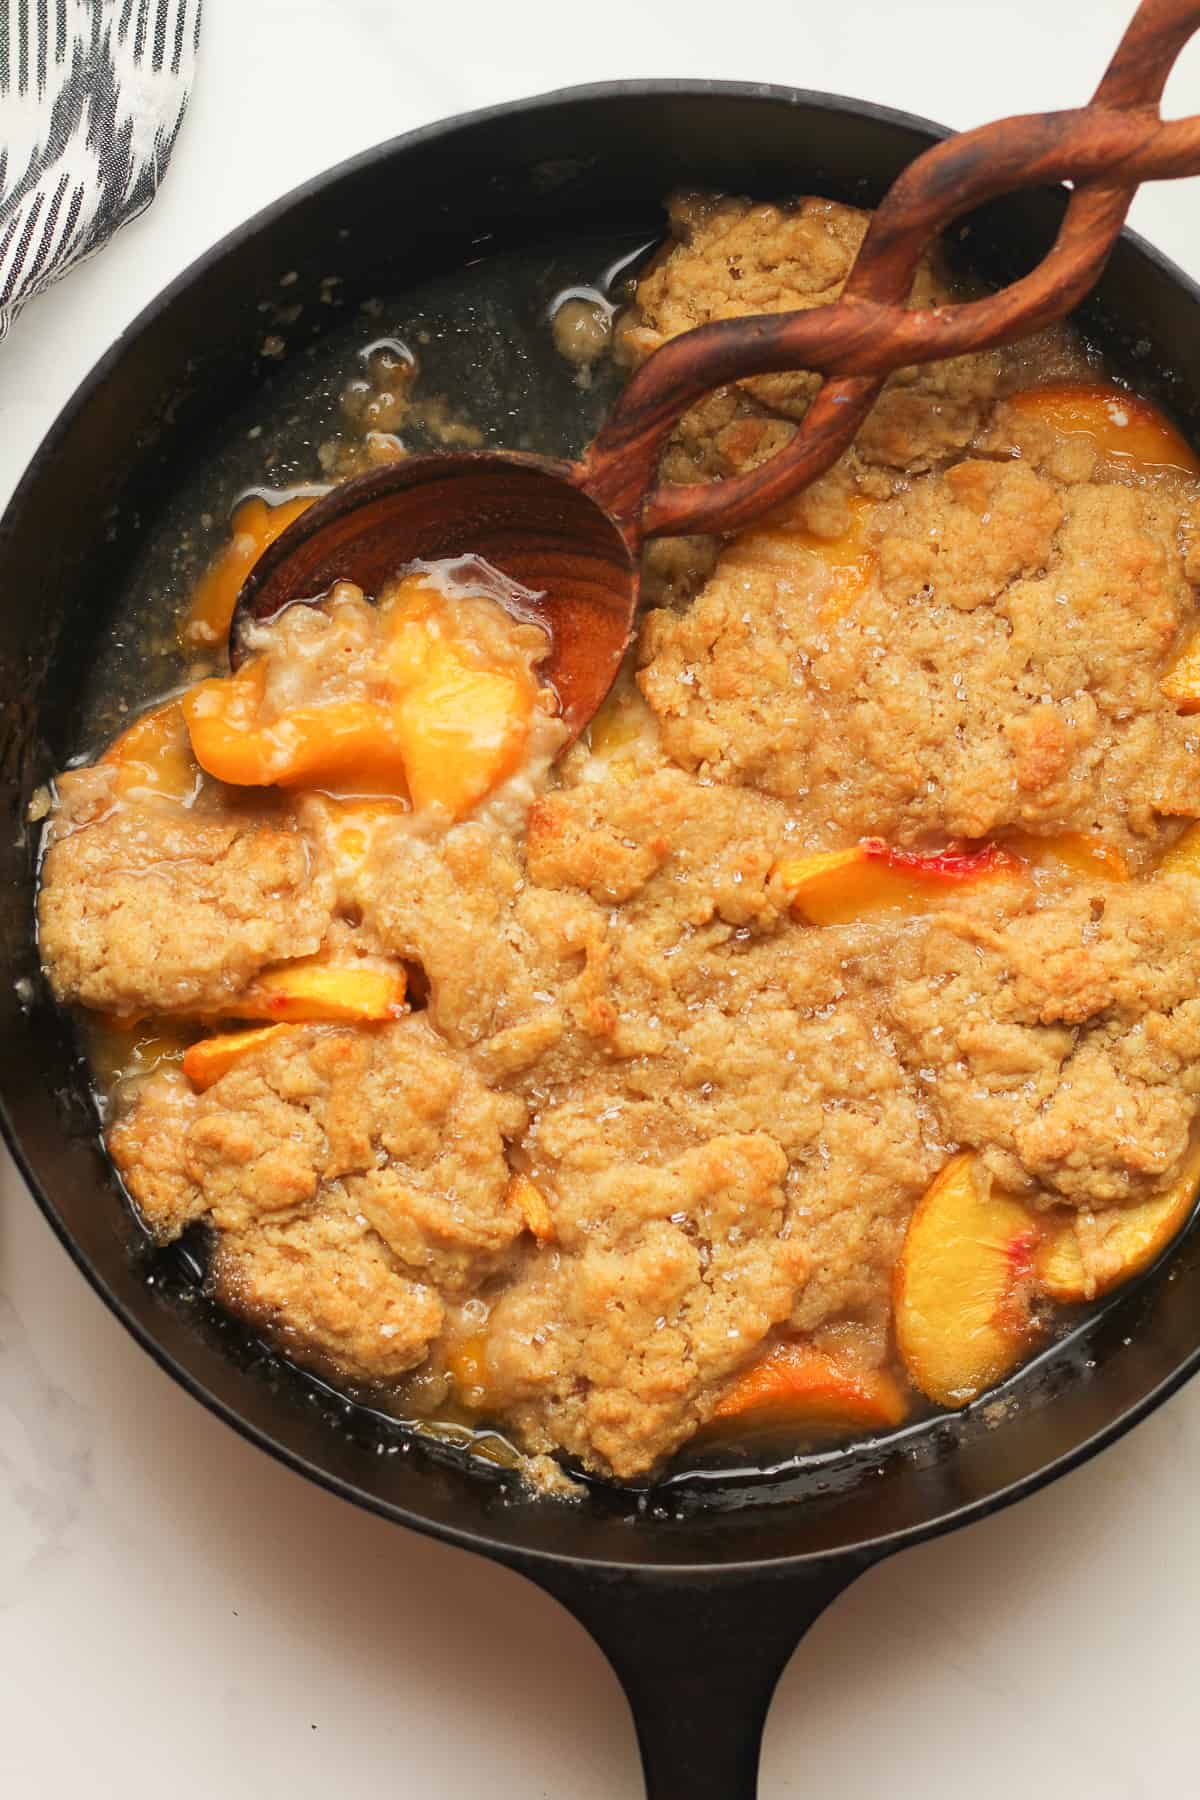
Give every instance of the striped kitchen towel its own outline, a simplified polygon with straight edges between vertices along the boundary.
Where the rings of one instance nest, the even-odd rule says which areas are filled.
[[[0,0],[0,337],[25,301],[95,250],[151,202],[165,172],[185,112],[194,72],[202,0]]]

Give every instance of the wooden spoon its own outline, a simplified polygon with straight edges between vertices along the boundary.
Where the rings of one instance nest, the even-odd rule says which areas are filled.
[[[551,644],[543,674],[556,690],[572,736],[580,732],[603,702],[632,637],[639,598],[639,557],[648,536],[735,530],[786,501],[831,465],[849,445],[890,373],[899,367],[1006,344],[1062,317],[1082,299],[1104,267],[1139,181],[1200,174],[1200,118],[1163,123],[1158,108],[1172,64],[1200,23],[1200,0],[1143,0],[1089,105],[1075,110],[1010,118],[949,139],[922,154],[899,177],[875,213],[839,301],[810,311],[737,318],[706,325],[667,342],[634,374],[584,458],[574,464],[501,451],[415,455],[347,480],[299,516],[263,555],[241,590],[231,632],[230,659],[237,665],[242,627],[299,600],[317,600],[343,577],[373,594],[413,560],[478,555],[535,593]],[[920,256],[931,239],[955,218],[1002,193],[1067,180],[1074,187],[1057,240],[1032,273],[984,299],[920,311],[905,305]],[[654,485],[658,456],[674,424],[705,392],[743,378],[795,369],[814,370],[826,378],[792,441],[764,464],[730,480],[692,485]]]

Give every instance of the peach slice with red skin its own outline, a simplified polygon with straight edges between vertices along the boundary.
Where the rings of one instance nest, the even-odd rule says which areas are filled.
[[[398,1017],[404,1012],[406,982],[404,969],[303,961],[262,972],[241,995],[230,1001],[225,1017],[296,1022],[375,1022]]]
[[[868,862],[884,864],[890,871],[903,872],[914,879],[947,883],[976,881],[998,873],[1015,871],[1019,866],[1017,860],[997,844],[989,843],[972,847],[950,846],[936,853],[916,852],[890,846],[880,839],[866,839],[860,846]]]
[[[406,972],[402,966],[357,965],[326,962],[317,957],[263,971],[245,989],[202,1017],[212,1019],[262,1020],[283,1023],[375,1023],[400,1017],[406,1010]],[[140,1023],[141,1014],[108,1021],[116,1029],[129,1031]]]
[[[711,1414],[713,1424],[727,1425],[734,1421],[754,1429],[780,1427],[805,1435],[835,1436],[894,1428],[906,1418],[910,1404],[895,1377],[886,1369],[858,1369],[828,1353],[803,1342],[786,1342],[775,1345],[724,1389]]]
[[[995,1189],[990,1174],[973,1153],[963,1152],[951,1159],[930,1184],[910,1220],[894,1276],[894,1314],[897,1345],[911,1381],[927,1398],[945,1407],[962,1407],[1001,1379],[1030,1348],[1034,1334],[1031,1312],[1039,1224],[1022,1202]]]
[[[844,850],[811,853],[781,858],[773,873],[788,892],[792,910],[815,925],[837,924],[887,912],[918,912],[943,903],[954,887],[1021,871],[1024,863],[994,843],[968,848],[953,846],[932,854],[894,848],[879,839],[868,839]]]
[[[1053,1229],[1038,1246],[1034,1268],[1040,1285],[1048,1295],[1059,1302],[1079,1302],[1100,1297],[1143,1271],[1167,1248],[1193,1213],[1200,1184],[1200,1137],[1190,1147],[1176,1177],[1164,1191],[1138,1203],[1112,1210],[1098,1218],[1084,1214]],[[1085,1252],[1083,1238],[1091,1239]]]
[[[405,973],[402,968],[358,967],[312,960],[264,971],[239,995],[231,999],[222,1010],[222,1017],[274,1021],[260,1028],[223,1033],[195,1042],[184,1052],[183,1071],[197,1088],[205,1088],[244,1058],[273,1040],[277,1033],[297,1023],[370,1024],[401,1016],[405,1009]]]

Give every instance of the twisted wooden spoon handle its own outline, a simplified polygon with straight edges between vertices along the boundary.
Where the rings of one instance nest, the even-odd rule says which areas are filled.
[[[1065,316],[1095,284],[1108,258],[1139,182],[1200,174],[1200,117],[1164,123],[1158,111],[1166,81],[1181,49],[1200,26],[1200,0],[1142,0],[1090,104],[1070,111],[1013,117],[950,138],[922,154],[900,175],[875,213],[842,294],[836,303],[808,311],[724,320],[687,332],[661,347],[633,377],[584,461],[585,486],[635,537],[737,529],[796,493],[828,468],[847,448],[891,372],[900,367],[1006,344]],[[772,459],[744,474],[721,482],[652,488],[658,455],[674,423],[707,392],[741,378],[795,369],[813,370],[826,378],[792,441]],[[1054,246],[1028,275],[995,293],[970,302],[916,311],[905,305],[920,257],[931,239],[958,217],[987,200],[1021,189],[1070,181],[1073,192]]]

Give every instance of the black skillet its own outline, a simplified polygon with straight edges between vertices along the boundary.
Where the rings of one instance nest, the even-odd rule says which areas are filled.
[[[182,1301],[187,1263],[149,1268],[99,1141],[75,1038],[40,981],[32,934],[35,837],[23,824],[30,795],[77,747],[79,697],[148,522],[158,517],[183,472],[216,453],[225,421],[276,365],[261,358],[264,314],[290,271],[299,315],[281,330],[290,354],[331,319],[329,275],[349,300],[476,259],[482,237],[502,247],[587,228],[655,231],[662,197],[679,185],[717,186],[762,196],[814,191],[866,205],[877,200],[903,165],[941,134],[936,125],[858,102],[758,85],[650,82],[580,89],[454,120],[373,150],[273,206],[198,262],[139,317],[88,378],[44,441],[0,526],[0,777],[5,812],[0,830],[0,1084],[6,1133],[37,1201],[88,1280],[164,1369],[241,1432],[309,1477],[379,1513],[515,1567],[555,1595],[595,1634],[633,1704],[651,1800],[743,1800],[754,1793],[760,1733],[776,1678],[807,1625],[862,1570],[908,1544],[984,1515],[1063,1473],[1129,1427],[1194,1372],[1200,1357],[1200,1238],[1190,1233],[1153,1272],[1082,1323],[1008,1383],[1006,1410],[933,1418],[842,1456],[804,1459],[770,1477],[680,1478],[646,1494],[599,1489],[577,1507],[531,1502],[463,1460],[409,1446],[400,1431],[270,1363],[242,1333]],[[1200,425],[1200,290],[1148,246],[1126,233],[1082,321],[1095,342],[1190,427]],[[996,202],[971,219],[964,246],[983,270],[1007,281],[1045,253],[1063,209],[1061,191]]]

